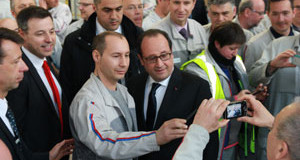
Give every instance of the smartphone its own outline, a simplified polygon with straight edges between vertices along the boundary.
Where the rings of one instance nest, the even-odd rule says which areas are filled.
[[[255,95],[256,95],[264,91],[264,89],[262,88],[258,90],[256,90],[250,94]]]
[[[223,118],[226,119],[231,119],[240,117],[248,115],[247,114],[247,105],[246,101],[238,101],[236,102],[231,102],[227,107],[224,113],[223,114]]]
[[[299,66],[300,66],[300,55],[298,54],[297,54],[293,57],[292,58],[292,64]]]

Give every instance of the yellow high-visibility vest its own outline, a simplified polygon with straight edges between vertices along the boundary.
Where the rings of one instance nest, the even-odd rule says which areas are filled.
[[[204,50],[193,59],[183,64],[180,69],[183,70],[188,64],[193,63],[197,64],[198,66],[204,70],[207,75],[210,82],[210,86],[212,94],[212,97],[216,99],[226,99],[224,93],[220,80],[220,79],[214,67],[211,63],[207,62],[205,54],[205,50]],[[253,136],[250,142],[250,151],[253,153],[255,153],[255,135],[254,126],[253,128]],[[246,72],[246,69],[243,63],[241,56],[237,55],[236,61],[241,64],[243,70]],[[249,155],[248,154],[247,142],[247,138],[245,138],[245,142],[244,140],[245,146],[245,156]],[[245,137],[248,137],[247,136],[247,123],[245,123]],[[220,140],[221,132],[221,128],[219,128],[218,131],[219,138]],[[244,88],[242,83],[239,80],[239,84],[241,88]]]

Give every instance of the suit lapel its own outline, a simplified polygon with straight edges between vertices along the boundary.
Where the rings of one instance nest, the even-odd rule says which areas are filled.
[[[144,73],[143,75],[142,73],[141,79],[140,79],[137,81],[136,82],[137,92],[135,93],[136,107],[137,122],[139,130],[146,130],[146,124],[144,114],[144,103],[145,89],[146,83],[148,76],[148,74]]]
[[[28,67],[29,69],[29,71],[28,71],[31,75],[39,88],[43,94],[45,98],[48,102],[51,107],[51,109],[56,116],[57,114],[55,110],[54,105],[46,88],[39,75],[37,71],[31,62],[25,54],[23,52],[22,58]],[[57,118],[59,118],[58,115]]]
[[[178,97],[178,93],[179,93],[181,87],[181,83],[180,83],[182,78],[179,70],[175,67],[174,66],[174,70],[170,78],[162,103],[158,112],[154,129],[158,129],[160,126],[163,121],[164,123],[164,115],[165,115],[171,110],[173,105],[172,105],[174,100],[181,97]]]
[[[18,147],[17,149],[17,144],[15,143],[15,139],[14,137],[8,129],[2,119],[0,117],[0,129],[5,136],[6,136],[6,140],[9,141],[9,142],[13,148],[10,148],[14,150],[14,153],[11,154],[17,153],[17,156],[21,159],[23,159],[23,157],[19,151]],[[0,137],[3,138],[5,137]]]

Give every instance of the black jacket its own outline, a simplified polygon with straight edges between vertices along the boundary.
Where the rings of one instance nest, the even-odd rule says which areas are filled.
[[[63,89],[66,93],[67,99],[71,102],[76,94],[83,85],[90,77],[90,73],[94,71],[94,62],[92,56],[92,43],[93,39],[96,35],[96,13],[93,13],[89,18],[87,22],[78,30],[70,34],[66,37],[62,53],[61,60],[60,74],[59,79]],[[130,77],[143,71],[143,67],[141,66],[139,61],[137,57],[137,37],[144,31],[140,28],[135,26],[127,17],[123,16],[121,24],[123,34],[126,38],[129,44],[130,48],[130,65],[128,71],[126,75],[126,79]]]

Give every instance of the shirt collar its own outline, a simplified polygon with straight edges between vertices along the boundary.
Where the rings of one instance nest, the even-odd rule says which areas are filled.
[[[5,98],[3,99],[0,98],[0,113],[2,116],[0,117],[5,116],[6,116],[7,110],[8,109],[7,100]]]
[[[187,32],[188,30],[188,26],[187,28],[188,24],[188,20],[185,25],[183,27],[178,25],[179,24],[174,23],[174,25],[176,29],[178,32],[182,29],[185,28]]]
[[[36,69],[37,68],[41,68],[43,64],[44,60],[46,60],[46,58],[44,58],[42,59],[33,54],[23,46],[22,45],[22,49],[24,53],[29,59]]]
[[[96,18],[96,35],[97,35],[103,32],[108,31],[106,29],[102,27],[98,20],[98,18]],[[117,29],[117,30],[114,31],[121,34],[122,34],[122,29],[120,24],[118,28]]]
[[[270,30],[272,34],[275,38],[276,39],[281,37],[284,36],[276,32],[273,28],[274,27],[270,27]],[[290,27],[290,32],[288,36],[293,36],[294,35],[292,27]]]
[[[151,83],[158,83],[162,86],[167,87],[171,76],[174,70],[174,67],[173,70],[169,77],[168,77],[165,79],[159,82],[156,82],[149,74],[148,80],[148,84],[151,85],[153,84]]]

